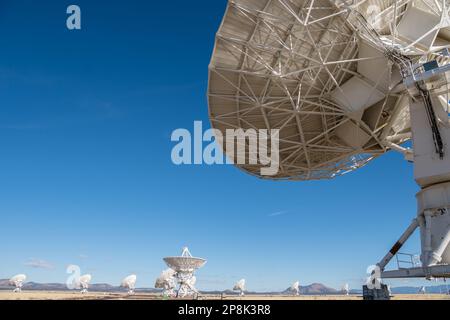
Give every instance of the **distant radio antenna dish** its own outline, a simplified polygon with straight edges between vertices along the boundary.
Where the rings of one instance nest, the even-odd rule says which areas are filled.
[[[163,259],[169,267],[175,271],[174,277],[178,280],[179,287],[175,296],[180,297],[192,296],[199,293],[195,286],[196,279],[194,276],[194,272],[205,265],[206,259],[193,257],[187,247],[184,247],[181,256],[173,257],[167,257]]]
[[[348,283],[347,283],[343,285],[342,290],[343,293],[348,296],[350,293],[350,288]]]
[[[12,291],[17,293],[22,291],[22,288],[24,283],[27,278],[28,277],[24,274],[19,274],[17,275],[16,275],[9,280],[9,283],[10,285],[15,287],[16,288]]]
[[[290,289],[290,290],[294,295],[298,296],[300,293],[300,286],[299,281],[297,281],[293,283]]]
[[[83,294],[88,292],[89,286],[92,279],[92,276],[89,274],[84,275],[80,276],[79,281],[79,282],[81,289],[81,293]]]
[[[238,291],[240,296],[244,296],[246,288],[245,289],[246,281],[245,279],[241,279],[234,285],[233,290],[234,291]]]
[[[155,283],[155,288],[159,289],[163,289],[163,295],[168,297],[172,297],[176,295],[175,291],[174,291],[176,287],[176,280],[175,276],[176,272],[172,269],[168,269],[164,270],[157,279]]]
[[[128,289],[128,294],[130,294],[130,295],[135,293],[135,289],[137,278],[137,276],[133,274],[134,275],[130,275],[123,279],[121,283],[121,287]]]

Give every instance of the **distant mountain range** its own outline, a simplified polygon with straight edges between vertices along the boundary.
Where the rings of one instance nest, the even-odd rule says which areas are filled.
[[[46,291],[66,291],[68,290],[65,284],[57,283],[42,283],[28,282],[23,285],[23,290]],[[340,294],[337,290],[330,288],[318,283],[315,283],[308,286],[300,287],[300,293],[306,295]],[[123,288],[106,284],[92,284],[89,288],[90,291],[97,292],[120,292],[127,291]],[[0,290],[13,289],[8,284],[8,279],[4,279],[0,281]],[[219,294],[224,293],[228,295],[238,294],[231,290],[226,290],[224,291],[209,291],[204,293],[215,294]],[[150,288],[141,288],[136,290],[139,292],[161,292],[161,290]],[[289,288],[282,292],[264,292],[264,294],[289,294]],[[250,294],[261,294],[263,293],[247,291]]]
[[[68,291],[66,285],[61,283],[42,283],[28,282],[23,285],[22,290],[40,291]],[[128,290],[117,286],[113,286],[109,284],[102,283],[98,284],[94,284],[90,285],[89,290],[93,292],[125,292]],[[0,279],[0,290],[8,290],[13,288],[8,285],[10,280],[4,279]],[[138,292],[148,292],[146,293],[160,292],[161,290],[150,288],[143,288],[135,290]]]
[[[314,295],[333,294],[337,294],[342,293],[332,288],[326,287],[325,285],[318,283],[314,283],[308,286],[300,286],[299,290],[301,295]],[[287,294],[291,293],[291,288],[287,288],[286,290],[281,293],[283,294]]]
[[[300,294],[305,295],[331,295],[342,294],[342,292],[319,283],[314,283],[307,286],[300,286]],[[23,290],[40,291],[67,291],[66,285],[59,283],[42,283],[28,282],[23,285]],[[108,284],[101,283],[99,284],[94,284],[90,285],[89,290],[93,292],[125,292],[126,289]],[[393,294],[415,294],[419,292],[420,287],[410,287],[407,286],[403,287],[396,287],[391,289]],[[426,292],[439,294],[449,292],[450,286],[442,285],[440,286],[430,286],[426,287]],[[281,292],[254,292],[248,291],[247,294],[268,294],[272,295],[283,294],[290,294],[290,288],[289,288]],[[7,279],[0,279],[0,290],[12,290]],[[138,288],[136,292],[155,293],[161,292],[161,290],[152,288]],[[224,291],[208,291],[203,293],[212,294],[219,294],[224,293],[228,295],[238,294],[231,290],[226,290]],[[351,294],[362,294],[362,290],[351,290]]]
[[[327,287],[322,284],[315,283],[307,286],[300,287],[300,294],[305,295],[324,295],[329,294],[327,295],[339,294],[340,292],[332,288]],[[287,295],[292,293],[288,287],[287,289],[281,292],[263,292],[245,291],[246,294],[254,294],[277,295]],[[215,294],[219,294],[223,293],[227,295],[237,295],[238,292],[230,290],[223,291],[208,291],[203,293]]]

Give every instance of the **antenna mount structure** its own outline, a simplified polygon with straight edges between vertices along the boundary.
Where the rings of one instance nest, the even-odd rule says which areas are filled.
[[[90,274],[86,274],[81,276],[80,276],[79,280],[78,278],[79,285],[81,289],[81,294],[86,294],[88,293],[89,285],[92,279],[92,277]]]
[[[175,273],[175,271],[169,268],[169,269],[163,271],[161,274],[157,279],[155,284],[155,288],[162,289],[163,289],[163,296],[166,297],[172,297],[176,296],[175,290],[176,286],[176,278],[174,277]]]
[[[12,291],[15,293],[19,293],[22,292],[22,288],[27,276],[23,274],[18,274],[10,279],[9,282],[10,285],[15,287],[16,288]]]
[[[295,296],[299,296],[300,294],[300,285],[299,281],[297,281],[293,283],[290,289],[291,293]]]
[[[168,266],[175,272],[174,276],[177,280],[179,286],[176,292],[176,296],[182,298],[188,296],[193,296],[198,294],[198,290],[195,288],[196,278],[194,275],[195,271],[205,265],[206,261],[205,259],[193,257],[192,256],[188,248],[184,246],[181,256],[173,257],[167,257],[163,259]]]
[[[128,289],[128,293],[129,295],[133,295],[135,294],[135,290],[137,278],[137,276],[133,274],[128,276],[122,280],[121,287]]]
[[[240,296],[244,296],[246,288],[245,290],[246,281],[245,279],[241,279],[234,285],[233,290],[234,291],[238,291]]]

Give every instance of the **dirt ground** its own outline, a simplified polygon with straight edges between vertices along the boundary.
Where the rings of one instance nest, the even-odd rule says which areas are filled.
[[[20,293],[15,293],[7,291],[0,291],[0,300],[162,300],[163,298],[159,294],[137,293],[131,296],[124,293],[105,293],[91,292],[86,294],[82,294],[78,292],[54,292],[32,291],[24,291]],[[275,296],[253,295],[248,295],[243,297],[235,296],[225,296],[223,300],[362,300],[361,296],[354,295],[346,296],[339,295],[319,296],[286,296],[280,295]],[[430,294],[421,295],[417,294],[415,295],[397,295],[393,296],[392,300],[450,300],[450,295]],[[218,300],[222,298],[220,295],[201,295],[198,299],[207,300]]]

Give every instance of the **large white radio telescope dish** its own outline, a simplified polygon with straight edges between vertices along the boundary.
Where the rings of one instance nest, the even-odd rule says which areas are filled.
[[[206,260],[201,258],[192,257],[192,256],[187,247],[184,247],[181,256],[173,257],[167,257],[163,259],[169,267],[176,271],[183,270],[183,271],[188,270],[194,270],[203,267],[206,262]]]
[[[225,16],[216,37],[216,43],[209,69],[209,113],[212,126],[225,134],[225,129],[280,129],[280,170],[277,176],[261,176],[265,178],[303,180],[333,178],[359,168],[380,155],[410,139],[409,95],[403,83],[399,67],[386,53],[394,48],[416,61],[429,52],[436,52],[449,45],[450,28],[433,28],[440,18],[436,13],[442,12],[442,1],[344,0],[230,0]],[[240,168],[249,173],[260,176],[261,165],[239,164]]]
[[[134,275],[130,275],[123,279],[121,283],[121,287],[128,289],[128,294],[134,294],[137,280],[137,276],[133,274]]]
[[[213,127],[219,132],[218,142],[231,160],[236,159],[235,144],[228,144],[227,129],[239,129],[247,134],[237,143],[245,146],[246,161],[238,157],[237,167],[249,173],[263,178],[278,179],[309,180],[334,178],[362,167],[375,158],[391,150],[401,152],[407,161],[414,162],[414,176],[422,191],[417,195],[418,215],[385,257],[378,264],[382,278],[437,277],[450,277],[450,84],[450,0],[230,0],[222,23],[217,33],[214,51],[209,68],[209,116]],[[385,267],[417,228],[421,229],[422,265],[406,269],[386,271]],[[255,162],[255,157],[261,160],[272,152],[270,145],[256,156],[254,143],[258,130],[279,130],[279,172],[272,176],[263,175],[264,161]],[[407,140],[413,140],[413,149],[404,145]],[[220,138],[227,137],[227,144]]]
[[[28,277],[24,274],[20,274],[13,276],[9,281],[9,285],[13,286],[16,288],[12,291],[17,292],[21,292],[22,290],[23,285],[27,278]]]
[[[177,279],[179,286],[176,295],[180,297],[191,296],[198,294],[198,290],[194,287],[196,280],[194,273],[196,270],[204,266],[206,262],[206,260],[202,258],[193,257],[187,247],[184,247],[181,256],[162,258],[170,268],[175,271],[174,277]]]

